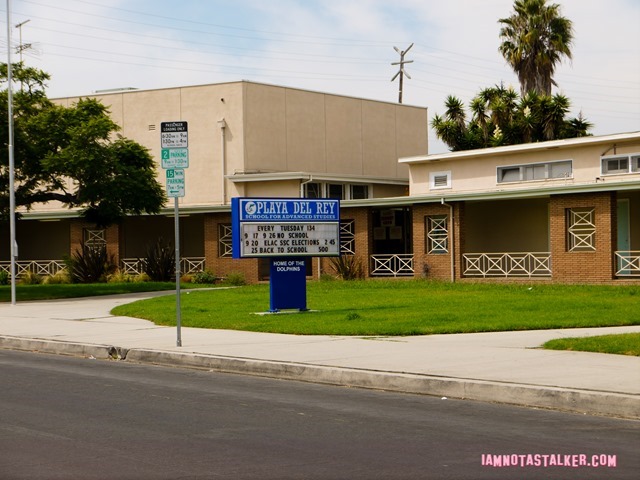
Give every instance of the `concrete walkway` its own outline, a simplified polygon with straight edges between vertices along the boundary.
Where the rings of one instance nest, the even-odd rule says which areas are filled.
[[[640,419],[640,358],[619,355],[543,350],[538,347],[549,339],[631,332],[640,332],[640,326],[402,337],[378,337],[303,336],[189,328],[182,328],[182,347],[176,347],[176,327],[159,327],[148,321],[109,315],[113,307],[139,299],[167,294],[163,292],[53,301],[0,304],[0,347],[5,348],[89,356],[127,361],[201,368],[218,371],[249,374],[322,383],[460,398]]]

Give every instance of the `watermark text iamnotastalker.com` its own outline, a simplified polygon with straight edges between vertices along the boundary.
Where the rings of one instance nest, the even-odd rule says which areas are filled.
[[[481,454],[481,465],[494,468],[517,467],[540,467],[544,468],[553,467],[578,468],[617,468],[617,455],[605,454]]]

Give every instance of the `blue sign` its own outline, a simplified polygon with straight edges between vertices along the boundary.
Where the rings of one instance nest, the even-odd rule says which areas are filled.
[[[340,256],[340,201],[336,199],[276,198],[232,198],[232,244],[233,258],[247,258],[266,257],[270,258],[270,311],[275,312],[285,309],[307,310],[306,301],[306,277],[305,258],[316,256]]]
[[[303,311],[307,310],[306,297],[306,268],[304,259],[276,258],[272,258],[270,268],[270,312],[277,312],[284,309],[297,309]]]
[[[339,222],[339,200],[335,199],[271,199],[249,198],[237,198],[239,221],[243,222]]]
[[[340,256],[340,206],[338,199],[295,199],[233,198],[232,203],[232,242],[234,258],[278,257],[289,256],[305,257],[324,256]]]

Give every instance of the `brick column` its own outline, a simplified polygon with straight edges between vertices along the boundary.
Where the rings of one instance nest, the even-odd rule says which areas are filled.
[[[413,216],[413,244],[415,277],[418,278],[425,276],[426,278],[442,280],[451,280],[451,266],[452,224],[449,206],[434,203],[428,204],[414,205],[412,210]],[[427,216],[447,215],[448,241],[448,253],[438,254],[429,254],[427,243]]]
[[[614,277],[614,254],[617,238],[616,192],[597,193],[553,196],[550,202],[550,233],[552,272],[553,281],[577,283],[594,283],[611,281]],[[576,208],[593,208],[595,216],[595,233],[594,242],[595,250],[570,252],[568,248],[567,211]]]

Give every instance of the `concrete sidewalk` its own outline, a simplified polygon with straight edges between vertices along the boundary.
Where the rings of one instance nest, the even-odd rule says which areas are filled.
[[[6,348],[119,359],[125,361],[171,365],[340,385],[460,398],[640,419],[640,358],[618,355],[543,350],[538,347],[548,339],[640,331],[640,326],[623,327],[400,337],[303,336],[189,328],[182,328],[182,347],[176,347],[176,328],[157,326],[145,320],[110,316],[109,311],[116,305],[164,294],[158,292],[82,299],[0,304],[0,348]]]

